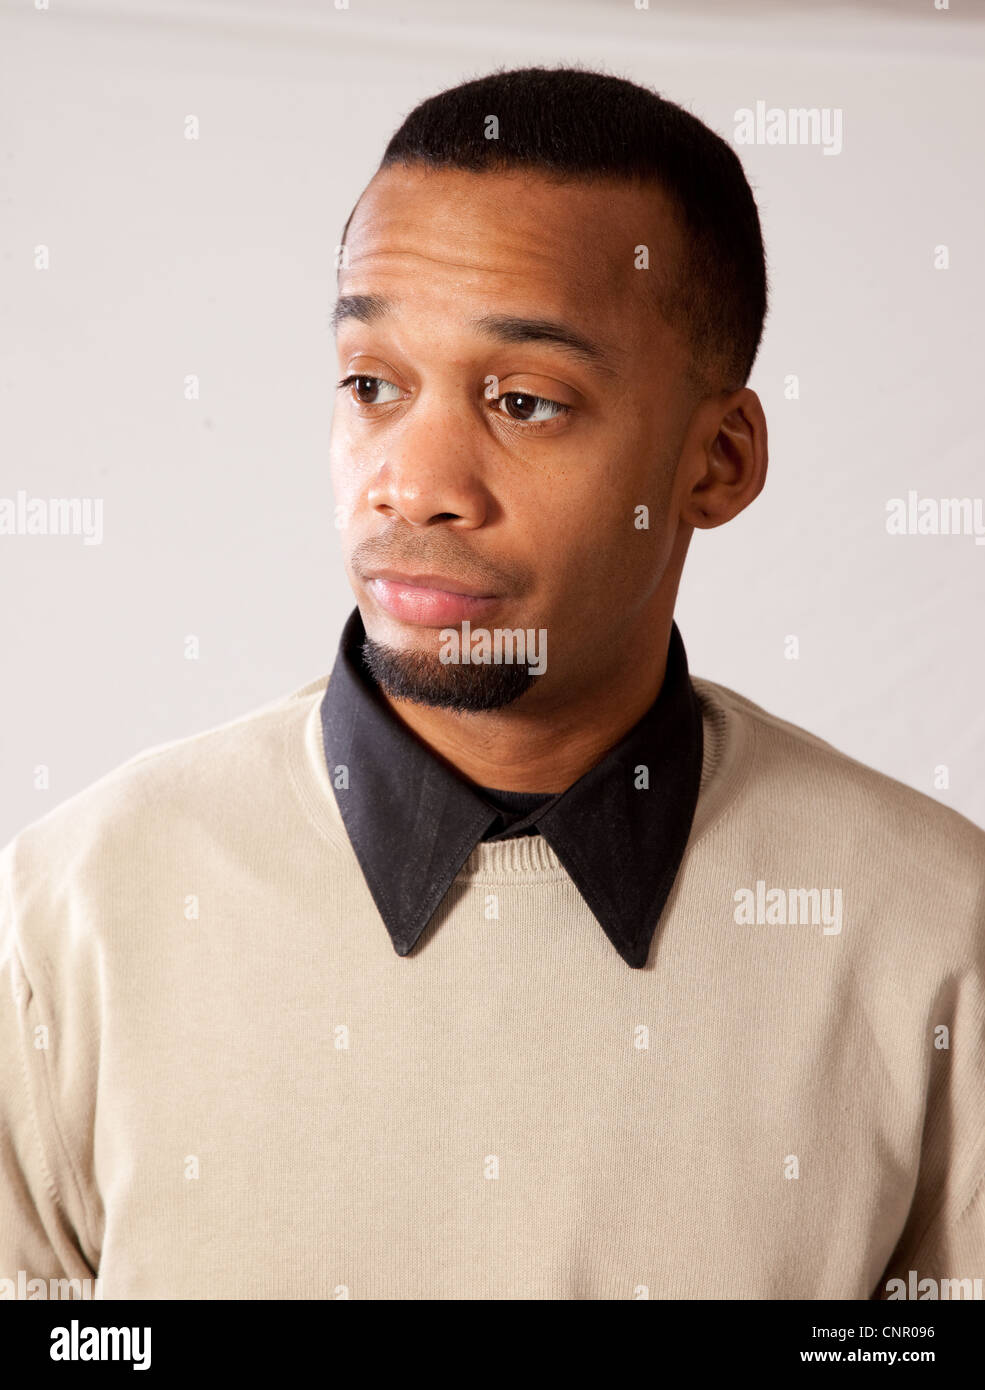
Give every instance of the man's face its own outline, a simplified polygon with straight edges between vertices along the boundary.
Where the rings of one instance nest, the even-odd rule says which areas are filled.
[[[677,263],[677,226],[658,189],[611,181],[560,184],[534,172],[480,173],[393,166],[374,177],[352,217],[338,293],[353,308],[338,325],[339,377],[355,379],[339,391],[332,427],[332,473],[348,573],[371,644],[410,674],[409,692],[420,677],[424,703],[454,703],[454,690],[486,681],[486,708],[523,695],[524,708],[552,708],[625,669],[675,584],[682,556],[675,468],[695,397],[686,382],[688,350],[655,309],[656,285]],[[521,628],[547,632],[547,670],[510,686],[510,674],[441,663],[442,635],[467,619],[473,631]],[[554,339],[547,326],[585,341],[581,351]],[[641,268],[640,245],[647,248],[649,268]]]

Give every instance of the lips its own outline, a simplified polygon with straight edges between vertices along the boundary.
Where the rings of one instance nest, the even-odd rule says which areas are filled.
[[[457,595],[469,597],[493,597],[489,590],[449,576],[438,573],[412,573],[380,568],[369,571],[367,577],[372,580],[381,580],[412,588],[443,591]]]
[[[463,620],[481,617],[499,600],[497,595],[481,592],[474,586],[450,576],[438,575],[403,575],[395,571],[379,570],[368,576],[366,582],[370,594],[384,611],[401,621],[420,626],[443,626],[460,624]]]

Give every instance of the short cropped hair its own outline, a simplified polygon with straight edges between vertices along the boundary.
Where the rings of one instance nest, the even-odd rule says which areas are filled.
[[[723,139],[690,113],[647,87],[619,77],[578,67],[501,69],[425,99],[413,109],[390,139],[379,167],[402,164],[483,172],[528,168],[565,180],[612,178],[657,183],[676,211],[683,252],[652,298],[666,321],[683,336],[691,354],[691,379],[710,389],[734,389],[746,384],[759,348],[767,307],[767,270],[758,209],[738,156]]]

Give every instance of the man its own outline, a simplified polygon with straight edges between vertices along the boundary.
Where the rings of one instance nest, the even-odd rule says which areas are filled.
[[[672,613],[692,532],[729,522],[761,492],[767,464],[766,420],[748,381],[767,309],[765,263],[755,202],[734,152],[696,119],[642,87],[595,72],[536,69],[497,73],[427,100],[407,117],[351,216],[339,258],[339,390],[331,459],[349,577],[357,600],[330,677],[222,728],[143,754],[21,833],[5,851],[1,1278],[100,1277],[105,1297],[449,1299],[888,1298],[911,1284],[985,1274],[984,834],[967,821],[710,681],[692,679]]]

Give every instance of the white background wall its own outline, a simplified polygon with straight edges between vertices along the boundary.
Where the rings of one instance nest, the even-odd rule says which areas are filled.
[[[661,3],[639,11],[631,0],[495,0],[352,0],[345,11],[324,0],[101,3],[53,0],[47,13],[22,0],[0,6],[0,494],[103,498],[105,539],[96,547],[71,537],[0,536],[0,841],[138,750],[230,719],[328,670],[351,599],[341,568],[326,465],[335,362],[326,319],[334,298],[333,250],[345,218],[399,120],[421,97],[497,66],[577,60],[649,83],[731,139],[738,107],[842,107],[845,148],[833,158],[815,147],[757,146],[739,149],[761,206],[774,304],[753,380],[770,422],[771,475],[762,498],[731,526],[694,537],[678,615],[694,672],[725,684],[985,825],[985,549],[968,536],[888,536],[886,501],[904,495],[982,497],[983,120],[985,8],[965,0],[940,13],[931,0],[876,4]],[[200,376],[200,400],[183,398],[186,374]],[[934,270],[934,247],[949,246],[950,269]],[[34,789],[36,765],[50,767],[50,790]],[[38,244],[50,247],[50,270],[33,268]],[[936,765],[949,765],[950,789],[933,787]],[[199,117],[200,140],[184,139],[186,115]],[[186,635],[199,637],[201,659],[185,660]],[[784,659],[787,635],[800,638],[800,660]],[[784,379],[799,376],[800,400],[785,399]]]

